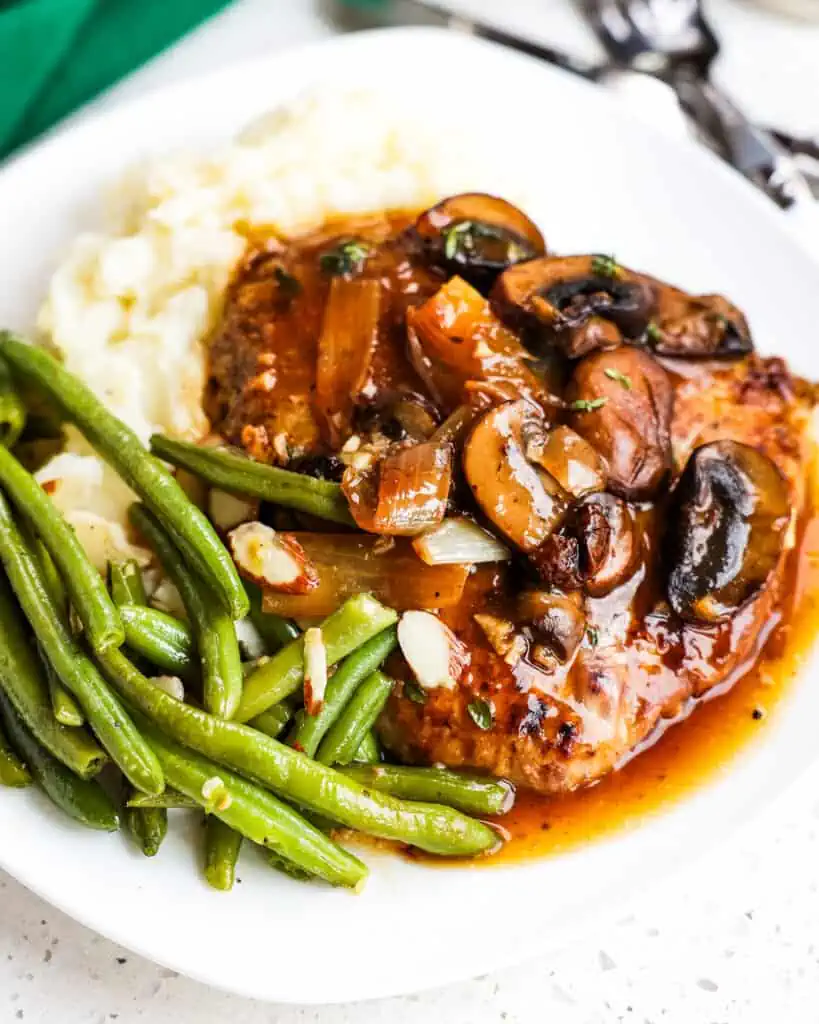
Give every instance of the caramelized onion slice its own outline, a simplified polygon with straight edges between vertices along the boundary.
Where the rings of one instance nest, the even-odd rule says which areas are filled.
[[[491,533],[480,526],[472,520],[464,517],[454,517],[446,519],[438,526],[417,536],[412,542],[414,550],[427,565],[455,564],[464,563],[476,564],[509,560],[511,556],[509,549]]]
[[[371,535],[299,533],[293,535],[304,550],[318,575],[319,585],[305,595],[289,595],[270,590],[264,591],[264,610],[288,617],[307,618],[326,616],[340,606],[346,598],[359,593],[371,593],[382,602],[398,610],[414,609],[435,609],[453,606],[460,600],[470,569],[467,564],[427,566],[417,556],[408,540],[400,539],[393,541]]]
[[[436,401],[450,411],[466,399],[465,384],[479,383],[506,389],[507,397],[529,396],[547,407],[553,403],[542,382],[532,370],[529,354],[516,335],[497,318],[482,295],[460,277],[453,277],[423,304],[407,311],[410,356],[417,371],[430,389]]]
[[[534,438],[545,435],[545,426],[542,419],[526,401],[520,400],[496,407],[483,416],[471,432],[463,452],[464,471],[475,498],[484,513],[500,531],[524,552],[534,552],[559,525],[568,507],[567,497],[555,480],[528,460],[526,453]]]
[[[438,525],[444,517],[452,478],[452,449],[450,445],[425,442],[388,453],[383,459],[363,468],[352,466],[345,471],[342,487],[357,525],[366,531],[392,536],[412,536]]]
[[[366,382],[377,336],[381,297],[381,286],[378,281],[335,277],[331,281],[319,340],[316,385],[316,403],[326,423],[330,439],[335,444],[348,433],[355,401]]]

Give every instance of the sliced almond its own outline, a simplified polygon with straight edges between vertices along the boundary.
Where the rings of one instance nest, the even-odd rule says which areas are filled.
[[[210,518],[218,530],[226,532],[241,524],[255,519],[258,514],[259,502],[239,497],[222,490],[214,488],[210,490],[208,497],[208,510]]]
[[[179,701],[184,701],[185,697],[185,691],[183,682],[179,677],[168,675],[163,675],[150,678],[152,682],[170,696]]]
[[[468,652],[452,631],[435,615],[429,612],[412,610],[404,613],[398,625],[398,639],[400,648],[418,683],[427,690],[438,687],[453,688],[460,678],[468,661]]]
[[[308,559],[301,545],[292,537],[285,534],[278,534],[270,527],[259,522],[241,524],[228,534],[229,545],[235,562],[241,574],[263,587],[290,594],[303,594],[315,588],[319,581],[317,572]]]
[[[304,636],[304,687],[305,709],[309,715],[317,715],[322,708],[327,684],[328,676],[327,656],[321,629],[317,626],[306,629]]]

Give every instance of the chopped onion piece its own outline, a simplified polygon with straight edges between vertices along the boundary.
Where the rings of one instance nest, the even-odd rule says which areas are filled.
[[[241,574],[261,586],[287,593],[301,594],[315,588],[319,582],[317,573],[300,544],[290,535],[276,533],[271,527],[259,522],[244,523],[230,532],[228,537],[231,553]]]
[[[399,623],[397,632],[400,649],[420,686],[427,689],[439,687],[448,688],[454,687],[462,674],[468,659],[468,654],[465,647],[445,624],[431,612],[412,610],[404,613]]]
[[[447,518],[438,526],[412,539],[413,547],[420,558],[429,565],[496,562],[509,560],[511,556],[509,549],[492,534],[471,520],[463,517]]]
[[[245,498],[241,498],[217,488],[212,488],[208,496],[208,509],[209,517],[218,530],[226,532],[241,524],[255,519],[258,514],[259,502]]]
[[[328,677],[327,656],[321,629],[317,626],[306,629],[304,636],[304,694],[306,711],[310,715],[317,715],[323,706]]]
[[[299,543],[317,574],[319,582],[316,588],[305,594],[289,594],[265,587],[263,607],[265,611],[297,619],[326,616],[335,610],[349,597],[361,593],[371,593],[381,602],[400,611],[410,608],[437,609],[456,605],[462,596],[470,567],[464,564],[428,566],[419,559],[406,539],[400,538],[386,551],[382,538],[377,535],[297,533],[292,538]]]

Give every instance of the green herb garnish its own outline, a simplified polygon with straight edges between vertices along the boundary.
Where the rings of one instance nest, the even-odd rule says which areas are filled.
[[[480,698],[477,698],[467,705],[467,711],[474,722],[481,730],[486,731],[492,728],[494,717],[493,709],[490,703]]]
[[[632,390],[632,382],[630,377],[612,368],[606,368],[604,371],[605,375],[611,379],[618,382],[627,390]]]
[[[591,266],[592,275],[609,278],[615,278],[619,276],[620,269],[616,261],[612,256],[602,255],[596,255],[592,257]]]
[[[507,249],[503,255],[506,262],[513,263],[521,261],[532,254],[505,230],[494,225],[478,221],[465,220],[450,224],[441,231],[444,242],[444,255],[447,260],[455,260],[459,258],[464,261],[484,255],[479,250],[479,240],[488,240],[505,243]],[[501,253],[493,254],[499,257]]]
[[[593,626],[587,626],[586,630],[586,634],[590,646],[595,647],[599,644],[599,630]]]
[[[417,683],[411,680],[404,682],[403,691],[404,695],[412,702],[423,705],[427,702],[428,696],[427,692]]]
[[[318,260],[322,271],[333,276],[342,276],[355,273],[359,270],[372,251],[368,244],[356,239],[348,239],[320,255]]]
[[[654,343],[660,342],[663,338],[663,332],[655,321],[652,320],[647,324],[645,332],[647,338]]]
[[[600,408],[606,404],[608,399],[604,397],[589,400],[583,399],[579,399],[571,402],[570,409],[577,411],[589,412]]]

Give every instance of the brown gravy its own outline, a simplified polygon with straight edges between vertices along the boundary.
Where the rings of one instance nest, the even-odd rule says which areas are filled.
[[[729,769],[733,759],[768,726],[809,654],[819,628],[819,514],[806,519],[791,565],[793,603],[768,641],[757,664],[726,693],[694,705],[686,721],[669,728],[636,758],[591,787],[551,798],[520,791],[511,812],[498,820],[511,839],[488,863],[508,862],[560,853],[620,830],[633,828]]]

